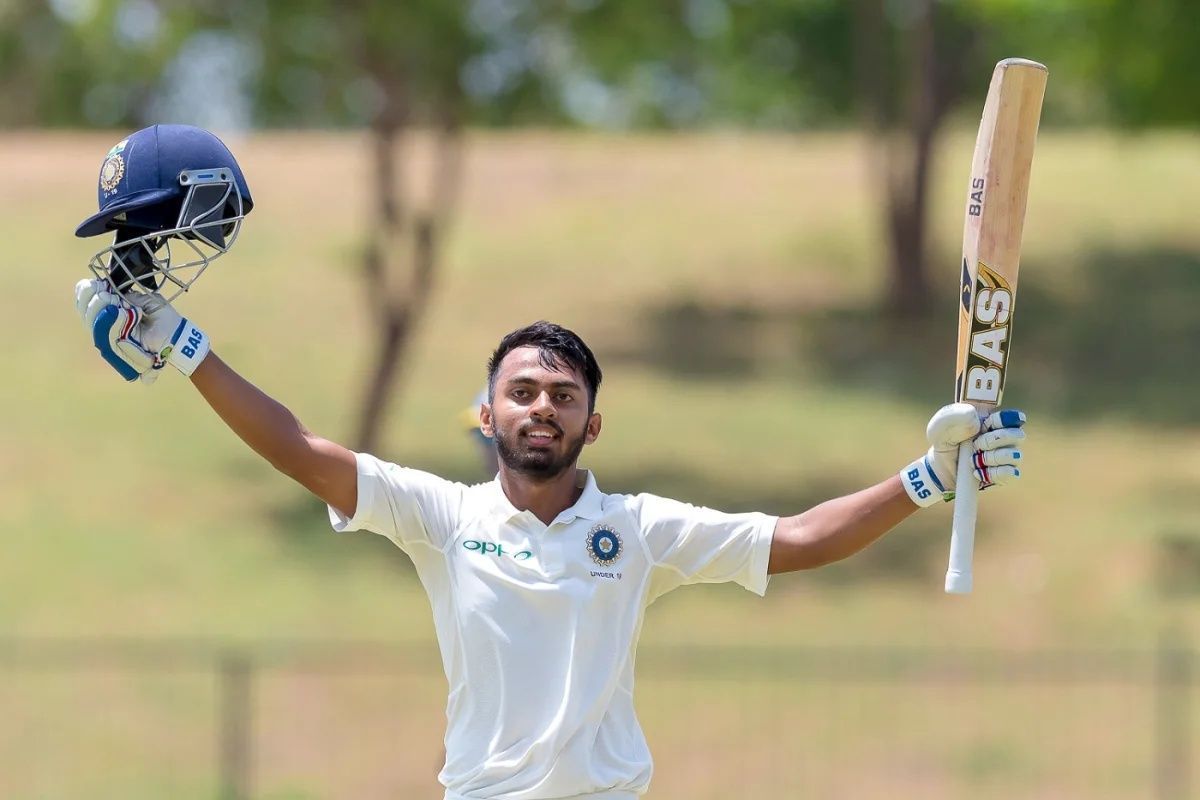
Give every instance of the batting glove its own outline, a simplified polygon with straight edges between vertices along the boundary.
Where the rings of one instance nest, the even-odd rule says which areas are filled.
[[[954,403],[937,410],[928,424],[926,434],[931,446],[926,454],[900,471],[900,479],[912,501],[919,506],[925,507],[954,499],[959,446],[963,441],[974,440],[974,476],[981,490],[1014,481],[1020,477],[1019,463],[1023,455],[1019,447],[1026,435],[1023,428],[1027,418],[1023,412],[1009,409],[999,410],[981,420],[976,408],[968,403]]]
[[[84,279],[75,286],[76,308],[102,357],[127,381],[153,382],[162,368],[168,363],[189,377],[210,350],[208,338],[201,330],[179,315],[177,311],[158,294],[140,294],[124,298],[113,292],[108,284],[102,281]]]

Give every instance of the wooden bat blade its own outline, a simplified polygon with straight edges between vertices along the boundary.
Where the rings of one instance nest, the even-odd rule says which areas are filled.
[[[1008,360],[1023,228],[1034,148],[1048,73],[1043,65],[1023,59],[1007,59],[998,63],[994,70],[976,142],[965,213],[955,400],[973,403],[983,412],[1000,404]]]
[[[1023,228],[1033,156],[1048,71],[1038,62],[1014,58],[1000,61],[994,70],[980,124],[973,160],[965,215],[956,367],[955,400],[972,403],[983,414],[999,406],[1007,372]],[[960,447],[950,558],[945,585],[947,593],[969,593],[973,586],[972,565],[978,489],[973,474],[973,448],[969,442]]]

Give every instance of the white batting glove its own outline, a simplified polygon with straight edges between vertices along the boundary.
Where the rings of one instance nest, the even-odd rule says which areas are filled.
[[[208,338],[201,330],[179,315],[177,311],[158,294],[134,295],[126,299],[114,293],[104,281],[84,279],[75,285],[76,308],[102,357],[127,381],[153,382],[162,368],[168,363],[189,377],[210,350]]]
[[[954,403],[937,410],[928,424],[926,434],[931,446],[927,453],[900,471],[900,478],[909,496],[916,505],[925,507],[954,499],[959,449],[961,442],[972,440],[975,448],[973,474],[981,490],[1014,481],[1020,477],[1019,463],[1022,457],[1020,446],[1026,435],[1023,428],[1027,418],[1023,412],[1010,409],[999,410],[981,420],[975,407],[966,403]]]

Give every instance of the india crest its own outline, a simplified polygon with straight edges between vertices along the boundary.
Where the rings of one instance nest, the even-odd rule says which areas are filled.
[[[620,535],[609,527],[602,525],[597,525],[590,530],[587,535],[587,548],[589,556],[599,566],[610,566],[619,558],[622,548],[622,541]]]

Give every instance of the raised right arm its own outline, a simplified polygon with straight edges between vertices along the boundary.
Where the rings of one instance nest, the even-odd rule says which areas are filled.
[[[348,518],[354,518],[358,502],[358,467],[354,452],[309,432],[289,410],[240,376],[211,351],[206,334],[180,314],[158,294],[137,293],[119,298],[108,282],[86,278],[75,285],[75,305],[83,323],[101,355],[125,380],[152,383],[168,363],[190,378],[205,399],[227,425],[260,456]]]
[[[340,445],[315,435],[306,429],[288,409],[243,378],[211,351],[194,370],[190,379],[204,398],[230,429],[252,449],[275,467],[347,517],[353,517],[357,506],[357,469],[355,453]]]

